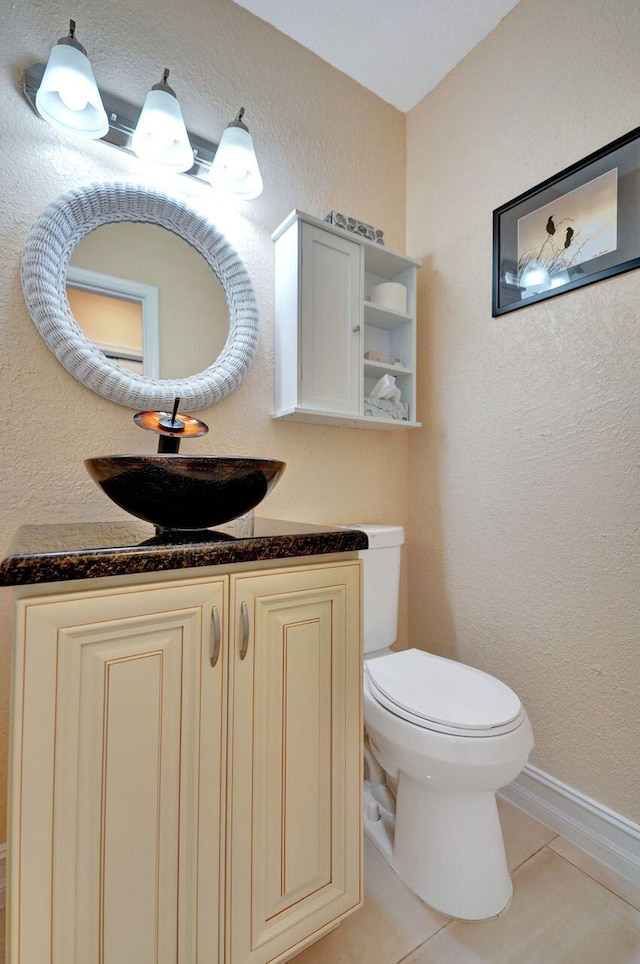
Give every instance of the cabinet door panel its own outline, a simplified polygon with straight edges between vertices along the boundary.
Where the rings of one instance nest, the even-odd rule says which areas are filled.
[[[266,818],[266,835],[260,835],[263,848],[254,855],[264,861],[266,887],[263,907],[254,909],[262,920],[269,920],[284,909],[331,882],[331,679],[332,611],[331,600],[308,597],[282,613],[280,599],[259,601],[256,619],[261,641],[255,659],[256,680],[254,701],[256,718],[264,723],[257,731],[254,754],[257,795],[256,803]],[[257,812],[253,821],[261,819]]]
[[[219,838],[200,830],[203,805],[220,817],[220,758],[222,742],[222,667],[211,668],[208,657],[209,615],[214,602],[223,610],[223,584],[68,598],[26,605],[20,660],[24,663],[22,725],[14,736],[15,778],[21,790],[11,836],[20,841],[12,906],[11,947],[19,944],[21,964],[50,960],[55,964],[185,964],[197,961],[200,886],[207,892],[210,910],[203,924],[208,942],[218,943]],[[201,741],[209,738],[213,726],[214,759],[199,765]],[[37,825],[48,826],[49,839],[43,851],[38,847]]]
[[[302,234],[301,337],[300,406],[324,411],[357,414],[360,410],[360,328],[362,323],[361,268],[361,249],[357,243],[304,224]]]
[[[58,709],[56,731],[56,783],[54,795],[54,842],[64,843],[64,853],[54,854],[54,906],[59,927],[53,929],[60,952],[71,945],[77,930],[77,956],[90,961],[95,947],[105,963],[136,959],[145,964],[162,960],[157,948],[176,944],[176,916],[167,912],[178,881],[177,846],[179,830],[182,636],[183,623],[153,631],[139,627],[127,644],[121,637],[103,642],[90,629],[59,633]],[[82,869],[81,888],[74,872],[76,864]],[[194,675],[187,656],[187,677]],[[81,684],[77,689],[71,681],[79,675]]]
[[[359,567],[358,563],[236,578],[232,582],[232,633],[238,640],[242,622],[233,619],[244,599],[250,612],[250,636],[247,657],[241,661],[237,650],[231,661],[234,724],[231,765],[232,821],[230,831],[231,874],[228,954],[235,964],[260,964],[278,957],[360,904],[361,678],[359,592]]]

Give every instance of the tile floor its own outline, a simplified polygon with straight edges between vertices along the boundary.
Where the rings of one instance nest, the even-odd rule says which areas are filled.
[[[482,923],[468,924],[452,920],[429,909],[407,889],[367,840],[365,847],[365,906],[345,921],[339,928],[295,958],[295,964],[484,964],[640,964],[640,889],[607,869],[543,825],[516,808],[499,801],[509,867],[513,877],[514,895],[509,909],[498,918]],[[4,964],[4,911],[0,911],[0,964]]]
[[[499,805],[514,893],[510,908],[499,917],[486,922],[470,924],[452,920],[429,909],[407,889],[367,840],[365,847],[365,906],[330,934],[295,958],[295,964],[480,964],[640,964],[640,889],[607,869],[543,825],[502,800]]]

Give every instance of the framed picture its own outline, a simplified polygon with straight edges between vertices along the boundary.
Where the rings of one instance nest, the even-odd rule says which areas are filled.
[[[497,316],[640,266],[640,128],[639,127],[493,211],[493,261],[492,316]]]

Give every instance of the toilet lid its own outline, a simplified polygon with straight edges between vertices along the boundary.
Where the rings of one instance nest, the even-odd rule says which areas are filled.
[[[518,718],[522,709],[519,698],[506,684],[477,669],[415,649],[410,649],[367,661],[366,668],[375,695],[376,690],[394,706],[416,718],[416,722],[434,723],[442,727],[471,731],[486,730],[505,726]]]

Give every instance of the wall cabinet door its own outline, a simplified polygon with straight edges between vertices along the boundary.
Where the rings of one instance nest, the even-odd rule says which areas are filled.
[[[358,563],[232,577],[230,682],[233,722],[229,753],[230,804],[232,815],[228,828],[227,851],[228,870],[227,959],[235,964],[257,964],[286,959],[361,903],[361,730],[360,573]]]
[[[211,659],[214,605],[224,633],[226,580],[139,590],[43,597],[18,604],[12,754],[11,873],[8,947],[11,964],[190,964],[217,961],[220,938],[220,831],[224,818],[220,776],[225,736],[224,647],[214,667]]]
[[[361,247],[347,238],[338,237],[308,224],[302,224],[302,257],[300,296],[300,406],[313,409],[357,415],[360,405],[360,353],[362,318],[361,283]]]

